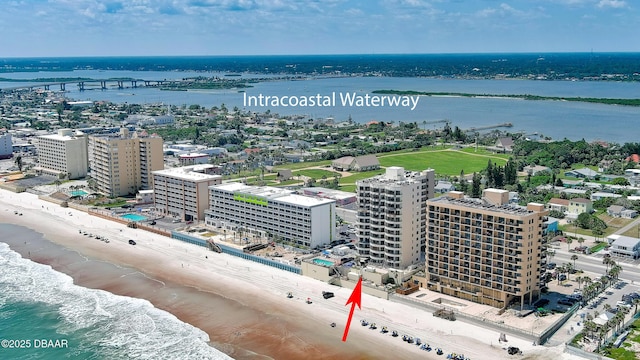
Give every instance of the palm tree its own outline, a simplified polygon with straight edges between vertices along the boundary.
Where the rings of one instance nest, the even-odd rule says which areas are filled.
[[[575,280],[578,284],[578,290],[580,290],[582,281],[583,281],[583,277],[579,276],[578,275],[575,279]]]
[[[567,280],[570,280],[570,275],[574,267],[573,266],[571,263],[565,263],[563,267],[565,271],[567,276]]]
[[[14,162],[15,164],[18,168],[20,172],[22,172],[23,164],[22,157],[23,156],[19,155],[15,158]]]
[[[599,280],[600,284],[599,287],[606,288],[609,282],[609,278],[606,276],[602,276]]]
[[[567,236],[566,241],[568,248],[568,250],[570,250],[570,246],[573,241],[573,239],[569,237],[568,238]]]
[[[635,307],[634,314],[637,314],[638,310],[638,306],[640,303],[640,298],[634,298],[633,300],[633,304]]]
[[[613,260],[612,261],[611,256],[610,254],[606,254],[603,258],[602,264],[606,265],[606,272],[608,272],[609,268],[609,266]]]
[[[573,267],[575,270],[575,263],[578,258],[579,258],[578,255],[574,254],[571,256],[571,260],[573,260],[574,264],[573,262]]]
[[[577,241],[579,244],[579,246],[583,246],[582,245],[585,241],[586,240],[582,237],[581,237],[577,239]]]
[[[617,280],[619,276],[620,272],[624,271],[623,270],[623,268],[621,266],[614,263],[614,264],[610,270],[609,271],[609,275]]]

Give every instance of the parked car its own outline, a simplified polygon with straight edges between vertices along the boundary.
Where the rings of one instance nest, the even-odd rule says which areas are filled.
[[[560,305],[573,306],[574,304],[574,302],[566,298],[565,298],[558,300],[558,304]]]
[[[556,263],[549,263],[548,265],[547,263],[547,268],[551,270],[551,269],[555,269],[556,267]]]
[[[536,302],[535,301],[533,305],[536,309],[537,308],[543,307],[549,303],[549,300],[544,298],[540,298],[542,299],[538,299]]]
[[[333,292],[327,292],[323,291],[322,294],[325,300],[326,299],[327,299],[331,298],[335,296]]]

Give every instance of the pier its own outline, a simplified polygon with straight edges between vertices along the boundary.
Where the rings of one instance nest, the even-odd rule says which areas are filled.
[[[509,122],[505,122],[507,123],[502,123],[491,125],[476,127],[472,127],[463,131],[467,132],[471,132],[501,128],[505,127],[509,128],[513,126],[513,124]]]

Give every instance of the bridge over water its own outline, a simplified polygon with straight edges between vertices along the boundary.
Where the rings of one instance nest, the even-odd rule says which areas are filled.
[[[98,79],[76,80],[49,82],[45,82],[20,86],[0,88],[0,92],[10,92],[22,90],[33,90],[37,88],[41,88],[45,90],[49,90],[53,87],[59,87],[60,91],[65,91],[68,84],[69,85],[76,85],[80,91],[94,89],[106,90],[110,88],[124,89],[125,88],[150,87],[158,87],[164,85],[179,83],[182,81],[178,80],[150,80],[127,78],[112,78],[110,79]]]

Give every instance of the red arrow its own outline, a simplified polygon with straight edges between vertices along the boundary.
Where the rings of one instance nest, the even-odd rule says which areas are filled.
[[[352,293],[347,301],[345,305],[352,304],[351,308],[342,339],[343,342],[346,342],[347,337],[351,322],[353,314],[356,304],[357,304],[359,309],[361,309],[361,304],[362,282],[362,278],[360,277]]]

